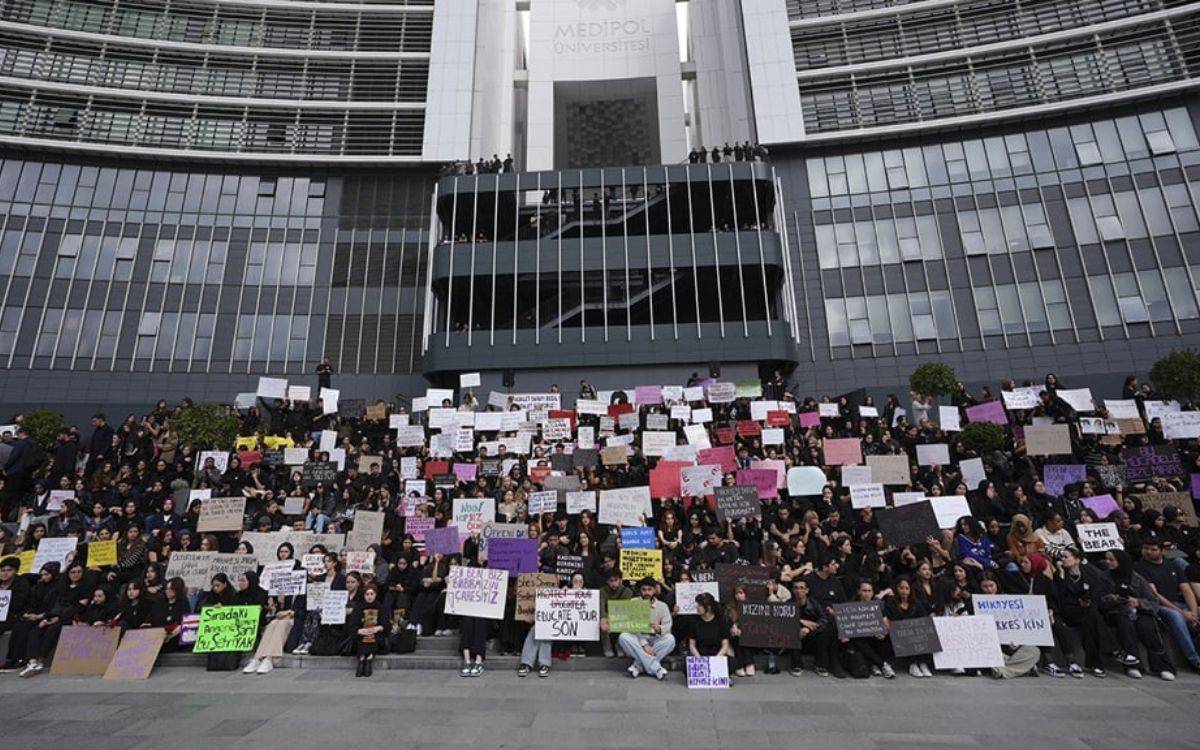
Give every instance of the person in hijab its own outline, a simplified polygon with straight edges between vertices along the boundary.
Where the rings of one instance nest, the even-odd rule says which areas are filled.
[[[138,581],[131,581],[126,585],[121,607],[118,622],[123,634],[128,630],[155,627],[160,627],[165,623],[164,613],[157,600],[147,593],[143,584]]]
[[[357,666],[356,677],[370,677],[373,673],[373,663],[375,655],[380,652],[385,643],[386,634],[391,627],[385,610],[381,605],[378,585],[371,583],[363,587],[362,598],[356,602],[347,620],[348,627],[355,635]]]
[[[117,605],[114,596],[107,587],[101,586],[95,589],[87,607],[83,611],[79,618],[80,623],[93,627],[107,627],[117,615]]]
[[[1125,550],[1108,550],[1105,554],[1109,575],[1113,583],[1113,591],[1101,596],[1101,608],[1104,612],[1106,621],[1116,629],[1118,641],[1123,652],[1121,660],[1128,676],[1134,680],[1142,677],[1138,646],[1139,642],[1146,648],[1149,671],[1158,673],[1163,680],[1170,681],[1175,679],[1174,667],[1158,628],[1157,611],[1160,605],[1152,586],[1134,570],[1131,556]]]
[[[200,601],[197,610],[202,616],[205,609],[209,607],[218,607],[231,606],[238,603],[237,597],[226,573],[218,573],[211,577],[209,589]],[[208,653],[206,661],[206,671],[231,671],[237,669],[240,663],[240,654],[233,652],[231,653]]]
[[[61,579],[56,575],[52,578],[42,601],[42,609],[34,623],[28,632],[26,644],[26,658],[28,663],[18,676],[27,678],[41,673],[54,653],[63,627],[74,622],[76,616],[81,614],[90,599],[91,592],[84,582],[84,568],[78,564],[71,564],[66,576]],[[42,581],[51,567],[57,573],[58,563],[47,563],[42,570]]]
[[[1041,552],[1044,545],[1043,541],[1038,537],[1028,516],[1021,514],[1016,514],[1012,518],[1010,531],[1007,536],[1006,543],[1009,559],[1009,572],[1015,572],[1017,560],[1034,552]]]

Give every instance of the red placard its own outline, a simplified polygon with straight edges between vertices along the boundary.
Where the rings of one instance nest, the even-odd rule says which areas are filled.
[[[788,427],[791,423],[790,414],[786,411],[778,410],[776,411],[769,411],[767,415],[767,425],[773,427]]]
[[[624,403],[620,404],[613,404],[608,406],[608,415],[616,420],[620,415],[633,412],[635,407],[631,404]]]
[[[681,467],[693,465],[689,462],[665,461],[660,461],[650,473],[650,489],[652,498],[677,498],[681,496],[681,483],[679,471]]]
[[[427,461],[424,466],[424,478],[427,480],[433,480],[436,475],[441,475],[451,473],[450,461]]]
[[[737,423],[737,431],[740,436],[747,437],[756,437],[761,435],[761,427],[757,421],[751,420],[739,420]]]
[[[550,410],[548,413],[548,419],[569,419],[572,432],[576,431],[577,423],[576,414],[574,410]]]
[[[720,465],[723,473],[729,473],[733,472],[737,469],[736,456],[734,449],[730,444],[725,446],[703,449],[698,450],[698,463],[702,465],[707,464],[711,465],[713,464]]]
[[[716,427],[714,430],[714,435],[719,443],[726,445],[732,444],[734,441],[733,429],[729,427]]]

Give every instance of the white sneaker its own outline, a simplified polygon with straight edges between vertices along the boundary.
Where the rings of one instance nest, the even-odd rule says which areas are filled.
[[[1126,671],[1127,676],[1131,679],[1138,680],[1142,679],[1142,675],[1141,671],[1135,668],[1127,668]]]
[[[669,673],[664,667],[660,667],[657,671],[655,676],[658,681],[663,681]],[[1164,679],[1167,679],[1166,675],[1171,673],[1163,672]],[[1173,674],[1170,679],[1174,679]]]
[[[881,671],[883,677],[887,679],[893,679],[895,676],[895,672],[891,665],[885,662],[882,666],[880,671]]]
[[[263,659],[257,670],[257,674],[263,675],[268,674],[274,669],[273,660],[269,658]]]
[[[927,678],[931,678],[934,676],[933,673],[928,665],[924,663],[920,663],[919,666],[923,677]]]
[[[627,671],[628,671],[632,678],[636,678],[640,675],[641,671],[638,665],[634,664],[629,667]]]
[[[755,668],[754,664],[748,664],[745,669],[746,676],[755,676]]]
[[[603,655],[607,658],[613,658],[615,655],[611,645],[606,642],[603,648]]]
[[[308,655],[310,647],[310,644],[306,643],[302,643],[294,649],[292,653],[295,655]]]
[[[45,668],[40,664],[29,664],[19,672],[18,676],[22,678],[27,678],[41,672]]]
[[[917,678],[923,678],[924,676],[920,667],[919,663],[913,662],[915,663],[910,664],[909,671],[910,676]]]
[[[246,665],[243,670],[243,674],[254,674],[259,668],[261,663],[260,659],[252,658]]]
[[[747,676],[744,668],[739,668],[735,670],[735,675],[741,677]]]
[[[1173,681],[1177,678],[1174,673],[1170,671],[1164,671],[1160,673],[1160,678],[1165,681]]]

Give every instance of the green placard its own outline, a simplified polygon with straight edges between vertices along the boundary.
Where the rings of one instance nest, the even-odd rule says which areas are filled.
[[[257,638],[261,612],[261,606],[254,606],[230,606],[206,607],[202,612],[196,640],[193,649],[194,653],[240,652],[252,650]]]
[[[736,381],[736,396],[739,398],[761,398],[762,394],[761,382],[756,378],[746,380]]]
[[[650,622],[650,602],[639,598],[626,600],[609,600],[608,605],[609,632],[649,633],[651,629]]]

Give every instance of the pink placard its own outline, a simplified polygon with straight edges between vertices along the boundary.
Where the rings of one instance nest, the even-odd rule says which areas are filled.
[[[735,450],[732,445],[701,449],[698,452],[698,464],[715,465],[720,465],[723,473],[730,473],[735,471],[737,467]]]
[[[453,466],[453,472],[460,481],[467,482],[472,482],[476,481],[478,465],[473,463],[455,463]]]
[[[658,385],[650,386],[636,386],[635,391],[635,395],[638,406],[661,404],[662,400],[662,386]]]
[[[819,412],[802,412],[797,415],[800,427],[805,428],[820,427],[820,416]]]
[[[787,468],[784,460],[774,459],[756,460],[751,461],[751,469],[773,470],[777,473],[776,489],[781,489],[786,486],[786,474]]]
[[[989,422],[1001,425],[1007,425],[1008,421],[1007,416],[1001,401],[991,401],[966,408],[966,415],[969,422]]]
[[[424,542],[427,531],[435,527],[435,519],[427,517],[408,517],[405,522],[405,532],[412,535],[415,541]]]
[[[742,469],[737,471],[736,485],[755,486],[758,491],[759,499],[770,499],[778,496],[777,478],[776,471],[769,469]]]
[[[861,440],[857,438],[844,438],[842,439],[825,439],[823,445],[826,465],[856,465],[862,463]]]

